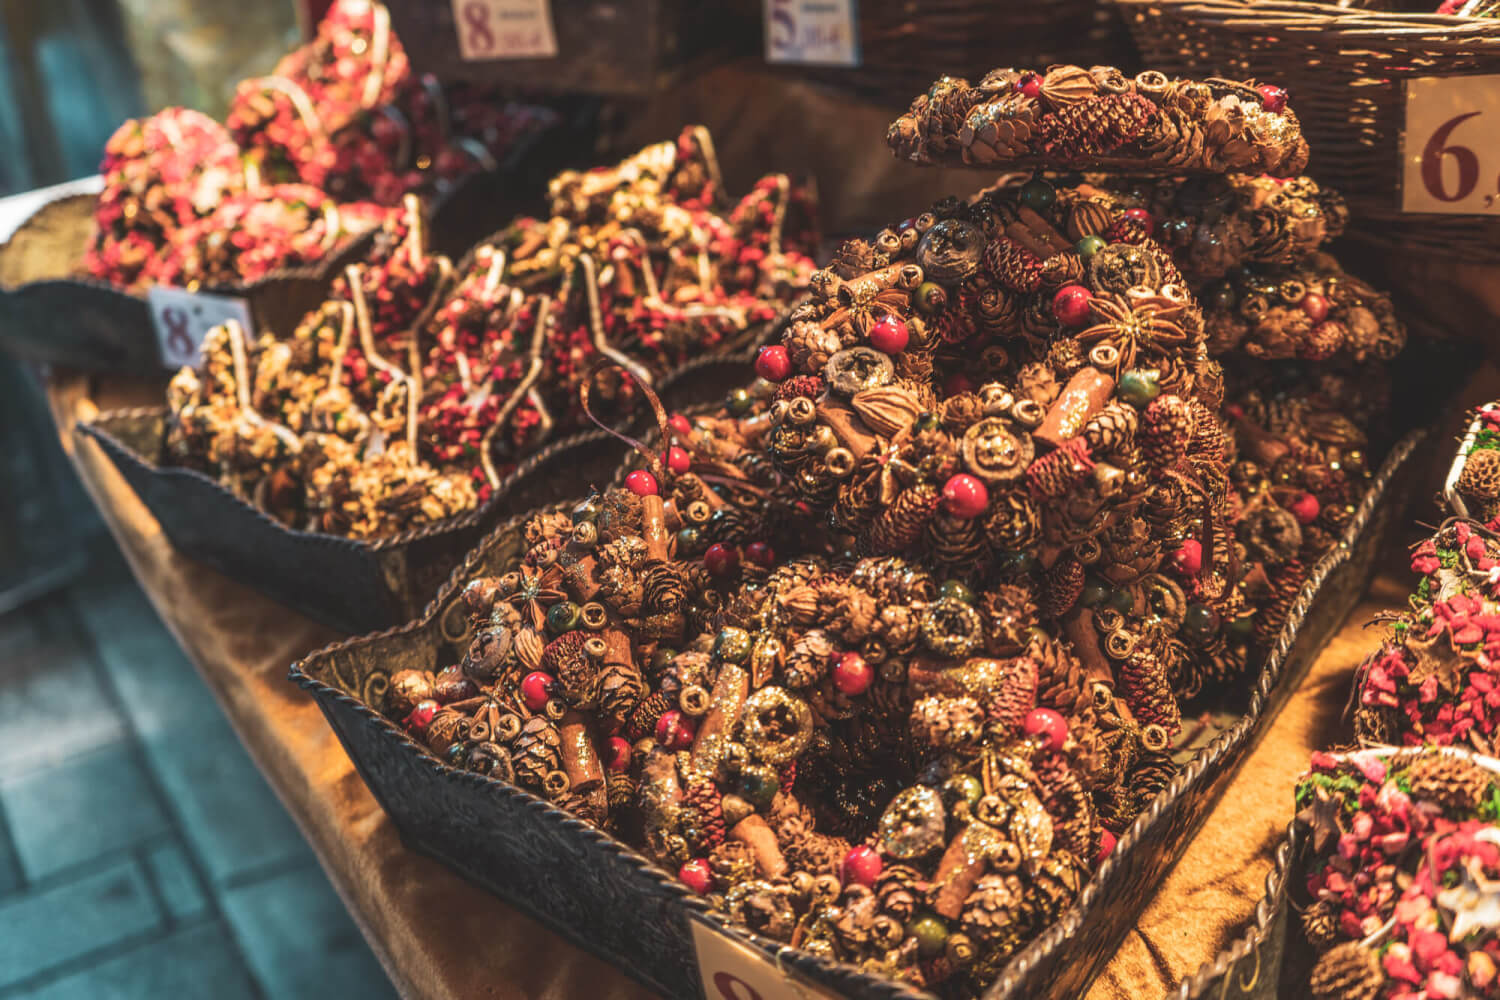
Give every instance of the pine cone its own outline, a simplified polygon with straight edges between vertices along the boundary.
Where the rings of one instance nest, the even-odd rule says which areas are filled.
[[[992,547],[998,550],[1020,551],[1030,549],[1040,536],[1041,520],[1037,505],[1023,493],[1011,492],[992,499],[990,513],[985,524],[985,532]]]
[[[542,788],[548,775],[563,768],[560,751],[561,737],[555,726],[544,717],[534,717],[527,720],[511,747],[512,762],[518,784],[535,789]]]
[[[1139,245],[1145,242],[1151,235],[1144,220],[1131,216],[1121,215],[1105,230],[1104,237],[1106,243],[1125,243],[1133,245]]]
[[[563,696],[573,707],[592,708],[596,702],[601,662],[589,656],[584,650],[584,646],[591,633],[578,629],[562,634],[548,644],[543,652],[541,669],[557,678]]]
[[[993,689],[989,692],[988,715],[989,720],[1004,726],[1013,733],[1019,734],[1027,714],[1037,706],[1038,667],[1028,656],[1020,656],[1003,661]]]
[[[639,703],[631,714],[626,727],[626,737],[633,742],[653,735],[658,721],[663,713],[674,707],[672,700],[662,692],[656,691]]]
[[[1276,640],[1306,579],[1307,569],[1299,560],[1293,559],[1287,561],[1275,571],[1271,578],[1272,594],[1256,617],[1255,632],[1257,640],[1263,645],[1269,646]]]
[[[1043,149],[1049,158],[1061,164],[1091,166],[1100,156],[1113,153],[1140,138],[1155,124],[1158,114],[1156,106],[1137,92],[1101,94],[1062,108],[1042,117],[1038,124]]]
[[[1164,395],[1151,402],[1144,412],[1140,440],[1143,457],[1154,470],[1171,469],[1186,456],[1193,432],[1193,413],[1180,396]]]
[[[919,482],[898,494],[890,507],[876,518],[866,536],[866,542],[870,552],[878,554],[894,554],[906,549],[916,542],[938,508],[941,498],[939,489],[928,482]]]
[[[1054,708],[1066,718],[1071,718],[1091,701],[1082,663],[1064,644],[1049,636],[1032,635],[1029,642],[1026,655],[1036,666],[1038,676],[1036,701],[1039,706]]]
[[[1086,439],[1075,437],[1065,441],[1054,451],[1037,459],[1028,467],[1026,475],[1028,488],[1032,497],[1037,500],[1056,499],[1065,495],[1092,473],[1094,466]]]
[[[1201,126],[1190,114],[1178,109],[1167,109],[1159,114],[1156,121],[1146,135],[1142,137],[1138,146],[1145,158],[1162,165],[1183,168],[1195,166],[1203,159],[1205,136]]]
[[[1023,94],[1016,92],[981,103],[970,110],[959,133],[966,163],[981,164],[1012,160],[1030,153],[1035,135],[1036,102]]]
[[[1130,448],[1139,426],[1139,412],[1133,407],[1112,402],[1090,418],[1083,428],[1082,434],[1088,444],[1092,454],[1118,454]]]
[[[889,258],[864,239],[854,238],[846,241],[836,250],[828,267],[840,277],[847,280],[885,266],[889,263]]]
[[[633,666],[621,665],[611,665],[604,670],[597,683],[597,713],[599,717],[623,726],[632,718],[647,690],[645,683]]]
[[[1120,670],[1120,694],[1141,725],[1159,724],[1170,734],[1176,734],[1181,728],[1180,712],[1165,671],[1158,657],[1148,650],[1139,648],[1122,663]]]
[[[1459,491],[1467,495],[1486,500],[1500,499],[1500,449],[1488,448],[1479,448],[1470,451],[1460,474],[1457,485]]]
[[[980,290],[974,298],[972,311],[982,331],[992,337],[1011,333],[1019,318],[1019,306],[1016,296],[998,287],[991,286]]]
[[[1027,891],[1019,877],[1013,874],[988,874],[980,878],[964,902],[960,920],[963,931],[989,951],[1008,956],[1020,944],[1024,930],[1022,906]]]
[[[1331,947],[1339,938],[1339,920],[1331,904],[1323,900],[1317,900],[1304,911],[1301,917],[1304,931],[1309,942],[1319,951],[1323,951]]]
[[[1297,349],[1297,356],[1304,360],[1316,362],[1328,360],[1338,353],[1350,339],[1349,328],[1335,319],[1313,325],[1301,338],[1301,342]]]
[[[708,855],[708,862],[716,884],[721,887],[730,888],[756,877],[758,873],[753,850],[745,842],[725,840],[713,848]]]
[[[1037,290],[1042,283],[1042,261],[1028,249],[1009,237],[1002,236],[989,244],[984,251],[983,264],[987,270],[1001,286],[1013,292],[1029,294]]]
[[[1130,792],[1140,808],[1144,809],[1156,795],[1166,788],[1178,770],[1171,758],[1170,751],[1148,751],[1143,752],[1131,771],[1129,781]]]
[[[982,734],[985,714],[976,700],[971,697],[928,696],[917,701],[912,709],[909,720],[909,729],[912,739],[921,745],[941,750],[965,750],[974,746]]]
[[[810,375],[795,375],[780,383],[772,397],[774,401],[787,401],[798,398],[805,398],[816,400],[822,396],[826,390],[826,383],[822,375],[812,374]]]
[[[924,535],[926,556],[937,566],[953,577],[963,577],[969,575],[988,552],[981,524],[977,519],[959,518],[938,512],[928,523]]]
[[[1406,774],[1412,798],[1432,802],[1465,818],[1470,817],[1482,804],[1494,779],[1488,771],[1460,757],[1434,752],[1418,757],[1408,768]]]
[[[1309,984],[1314,1000],[1377,1000],[1385,984],[1385,978],[1378,955],[1373,949],[1364,948],[1357,942],[1346,942],[1325,953],[1313,968]]]
[[[725,822],[722,810],[722,793],[714,782],[706,778],[697,778],[689,783],[684,790],[682,801],[681,824],[695,852],[700,854],[714,848],[723,843],[726,835]]]
[[[1189,455],[1215,461],[1228,462],[1232,456],[1232,439],[1222,419],[1200,399],[1194,398],[1188,401],[1192,426],[1192,433],[1189,449]]]
[[[1085,572],[1081,563],[1071,555],[1062,555],[1044,577],[1042,592],[1041,612],[1044,617],[1056,619],[1061,617],[1074,607],[1082,592],[1085,580]]]
[[[927,884],[916,869],[906,865],[892,864],[882,870],[875,883],[876,898],[881,912],[904,924],[910,921],[922,904],[928,888]]]
[[[1116,212],[1110,205],[1101,200],[1085,199],[1074,203],[1069,211],[1067,223],[1068,236],[1076,242],[1088,236],[1102,236],[1115,219]]]
[[[828,676],[835,650],[832,641],[822,629],[811,629],[800,636],[793,645],[787,657],[783,672],[783,681],[789,688],[798,689],[812,687]]]
[[[1030,933],[1054,924],[1073,902],[1081,887],[1083,880],[1082,862],[1066,852],[1054,851],[1043,860],[1023,901],[1021,909],[1024,923]]]
[[[802,372],[821,371],[832,355],[844,347],[837,333],[825,329],[817,323],[804,321],[794,323],[783,336],[783,344],[788,351],[794,366]]]
[[[1014,656],[1027,647],[1032,637],[1030,630],[1037,622],[1037,609],[1029,589],[1017,584],[999,584],[986,590],[979,602],[984,621],[987,652],[995,656]]]
[[[1044,792],[1043,803],[1048,813],[1053,817],[1054,831],[1054,842],[1081,858],[1093,856],[1094,818],[1092,802],[1063,754],[1053,753],[1045,756],[1033,766],[1037,779]]]

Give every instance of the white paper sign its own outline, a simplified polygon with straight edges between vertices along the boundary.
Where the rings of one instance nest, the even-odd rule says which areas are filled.
[[[689,918],[697,953],[705,1000],[840,1000],[836,995],[812,983],[789,968],[781,968],[765,954],[724,935],[697,918]]]
[[[231,319],[238,320],[248,336],[254,332],[247,300],[238,297],[195,293],[179,288],[155,286],[149,289],[147,297],[164,367],[173,370],[186,366],[196,366],[200,361],[199,348],[209,330]]]
[[[1402,210],[1407,213],[1500,214],[1500,75],[1414,78],[1406,82],[1406,125],[1403,140]]]
[[[764,0],[766,52],[767,63],[846,66],[852,67],[860,65],[858,38],[857,0]]]
[[[549,0],[452,0],[453,9],[461,57],[464,61],[474,61],[556,57],[558,50]]]

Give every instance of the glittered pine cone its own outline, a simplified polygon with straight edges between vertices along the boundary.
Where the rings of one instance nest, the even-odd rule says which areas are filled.
[[[1381,994],[1386,982],[1379,957],[1375,950],[1353,941],[1338,945],[1323,955],[1312,970],[1309,985],[1314,1000],[1376,1000]]]
[[[983,256],[983,265],[990,275],[1003,287],[1013,292],[1027,294],[1036,291],[1042,284],[1042,262],[1036,255],[1016,241],[1003,235],[990,243],[985,249]]]
[[[563,697],[575,707],[592,706],[597,698],[597,684],[601,668],[601,661],[589,655],[584,647],[591,634],[581,629],[563,633],[545,647],[540,668],[558,679]]]
[[[1432,802],[1465,818],[1473,814],[1485,800],[1495,777],[1487,770],[1461,757],[1434,752],[1420,756],[1407,768],[1406,777],[1413,798]]]
[[[920,744],[941,750],[962,750],[974,746],[982,735],[985,713],[977,701],[970,697],[929,696],[916,701],[910,716],[910,731],[912,738]]]
[[[994,656],[1014,656],[1027,647],[1032,637],[1032,628],[1038,623],[1038,609],[1029,588],[1016,584],[1001,583],[987,588],[980,598],[980,609],[984,622],[984,631],[987,650]]]
[[[1486,500],[1500,499],[1500,449],[1488,448],[1477,448],[1470,451],[1461,470],[1457,485],[1460,492],[1470,496]]]
[[[518,784],[535,789],[545,788],[548,776],[563,769],[560,751],[561,737],[556,727],[546,718],[538,716],[527,720],[511,747],[512,760]]]
[[[626,737],[633,741],[642,739],[654,734],[657,723],[663,713],[675,706],[672,699],[660,691],[656,691],[641,701],[632,712],[626,725]]]

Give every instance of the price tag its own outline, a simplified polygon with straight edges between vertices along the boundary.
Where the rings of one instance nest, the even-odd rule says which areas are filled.
[[[814,984],[791,969],[779,967],[775,961],[763,953],[721,933],[700,919],[689,918],[698,959],[705,1000],[839,1000],[837,995]]]
[[[765,0],[765,58],[768,63],[845,66],[860,66],[858,39],[857,0]]]
[[[1406,83],[1406,124],[1403,140],[1402,211],[1410,213],[1471,214],[1500,214],[1500,75],[1415,78]]]
[[[231,319],[237,320],[249,335],[253,330],[248,303],[244,298],[190,292],[179,288],[155,286],[148,290],[148,305],[156,331],[163,365],[170,370],[199,364],[199,348],[209,330]]]
[[[461,58],[466,61],[474,61],[556,57],[558,50],[549,0],[452,0]]]

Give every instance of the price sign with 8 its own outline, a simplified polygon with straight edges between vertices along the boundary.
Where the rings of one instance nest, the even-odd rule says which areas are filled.
[[[705,1000],[837,1000],[836,995],[815,985],[788,968],[783,968],[765,954],[720,932],[697,917],[689,919],[697,955]]]
[[[549,0],[451,0],[461,56],[465,61],[481,61],[506,59],[555,57],[558,53]]]
[[[248,303],[243,298],[196,293],[177,288],[153,287],[148,291],[148,305],[157,335],[163,366],[169,370],[198,365],[200,345],[209,330],[231,319],[239,321],[249,335],[253,330]]]
[[[1406,124],[1403,140],[1402,212],[1476,215],[1500,213],[1500,75],[1414,78],[1406,83]]]

